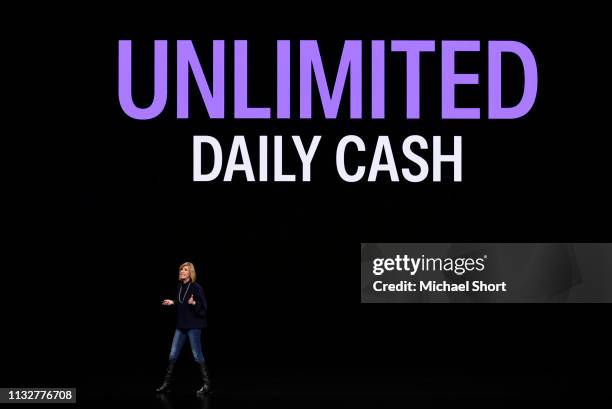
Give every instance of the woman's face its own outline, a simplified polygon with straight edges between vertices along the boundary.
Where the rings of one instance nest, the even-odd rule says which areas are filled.
[[[184,266],[180,269],[179,274],[179,280],[184,281],[190,278],[190,274],[188,266]]]

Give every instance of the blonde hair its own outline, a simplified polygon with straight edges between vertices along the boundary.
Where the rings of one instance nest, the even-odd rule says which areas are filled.
[[[183,269],[183,267],[187,266],[190,274],[190,278],[191,282],[195,282],[196,280],[196,272],[193,263],[189,262],[184,262],[186,263],[181,264],[179,268],[179,271]]]

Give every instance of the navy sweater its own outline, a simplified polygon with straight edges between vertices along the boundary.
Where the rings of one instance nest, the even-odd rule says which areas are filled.
[[[203,289],[198,283],[189,282],[184,284],[180,281],[177,285],[177,294],[173,304],[177,307],[177,322],[176,327],[180,329],[186,329],[203,328],[207,326],[206,314],[207,310],[207,304]],[[196,304],[194,305],[189,304],[188,301],[192,295]]]

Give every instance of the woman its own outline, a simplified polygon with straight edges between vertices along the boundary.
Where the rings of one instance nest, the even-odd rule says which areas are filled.
[[[210,392],[210,381],[201,346],[201,330],[206,327],[206,318],[207,304],[202,287],[196,281],[196,273],[193,263],[187,262],[181,265],[179,269],[179,282],[177,286],[177,299],[163,299],[162,306],[175,306],[177,310],[177,322],[170,353],[168,366],[163,383],[155,392],[162,393],[169,391],[176,360],[187,338],[189,341],[194,359],[199,364],[204,385],[196,393],[201,394],[206,394]]]

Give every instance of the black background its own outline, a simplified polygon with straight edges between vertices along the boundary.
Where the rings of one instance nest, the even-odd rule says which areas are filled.
[[[515,399],[564,400],[603,392],[609,361],[608,305],[360,305],[357,278],[359,242],[550,241],[609,241],[608,161],[610,144],[604,124],[607,109],[603,12],[585,6],[542,10],[520,3],[483,7],[417,6],[378,2],[369,5],[291,4],[272,6],[105,6],[13,12],[17,32],[7,40],[13,74],[5,78],[8,88],[16,88],[5,133],[6,240],[2,288],[3,315],[2,386],[76,385],[84,397],[107,393],[149,393],[160,380],[172,337],[173,315],[159,307],[160,299],[171,296],[179,263],[193,260],[210,303],[210,327],[204,337],[205,353],[221,397],[283,395],[388,398],[492,398],[498,404]],[[388,51],[392,39],[481,39],[481,51],[457,61],[459,71],[480,73],[480,84],[486,84],[486,40],[523,41],[534,53],[539,69],[538,98],[530,114],[516,121],[440,120],[439,51],[422,57],[422,120],[405,121],[405,65],[401,54]],[[348,100],[344,97],[338,120],[325,120],[315,104],[312,120],[231,120],[233,39],[249,39],[250,99],[254,106],[273,106],[275,39],[293,39],[292,62],[296,62],[298,39],[317,39],[330,78],[345,39],[364,39],[364,119],[348,120]],[[191,119],[175,119],[171,63],[168,107],[158,119],[136,122],[122,113],[117,96],[117,40],[132,39],[136,57],[134,93],[143,104],[151,98],[152,39],[169,39],[169,57],[172,62],[175,39],[193,39],[205,68],[211,39],[226,39],[226,120],[209,120],[192,81]],[[216,135],[227,147],[235,133],[257,142],[257,135],[324,135],[313,165],[313,182],[305,184],[221,182],[192,183],[192,134]],[[340,182],[335,170],[335,142],[350,132],[365,138],[369,151],[353,159],[367,161],[379,133],[399,142],[407,135],[463,135],[463,183],[389,183],[384,177],[376,184]],[[387,120],[368,120],[368,39],[387,39]],[[486,118],[486,86],[461,89],[458,106],[480,106]],[[505,60],[505,92],[521,87],[520,68]],[[195,386],[195,368],[186,349],[180,376]],[[292,116],[297,117],[297,87],[293,87]]]

